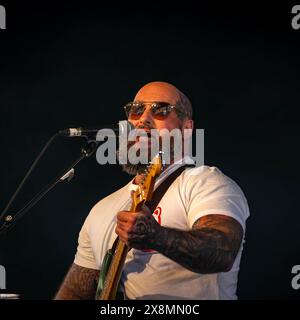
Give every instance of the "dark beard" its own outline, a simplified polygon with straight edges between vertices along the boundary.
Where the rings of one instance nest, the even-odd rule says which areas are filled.
[[[123,163],[119,163],[121,166],[123,171],[130,175],[134,175],[133,176],[144,173],[151,160],[151,153],[149,150],[147,162],[145,160],[147,159],[144,159],[143,163],[139,163],[135,164],[130,163],[128,159],[127,160],[125,164]],[[168,160],[172,162],[173,160],[174,162],[174,142],[172,139],[170,148],[167,152],[170,156]],[[129,142],[127,146],[127,153],[131,146],[133,146],[135,142]],[[116,155],[117,153],[117,158],[119,162],[120,157],[120,153],[122,153],[122,150],[118,149]],[[140,154],[140,150],[135,151],[138,157]],[[161,145],[160,143],[159,151],[163,150],[162,149]],[[144,163],[146,162],[148,163],[146,164]],[[157,154],[153,155],[156,156],[156,155]],[[167,164],[169,164],[168,161]]]
[[[147,168],[148,164],[136,163],[138,164],[132,164],[129,162],[125,163],[127,164],[120,164],[122,168],[122,171],[126,172],[127,174],[132,175],[134,176],[142,173],[145,172],[146,168]],[[117,158],[119,161],[119,155],[120,151],[118,149],[117,154]],[[149,161],[150,163],[150,160]]]
[[[162,146],[162,138],[158,137],[151,141],[151,148],[148,149],[148,154],[144,156],[148,158],[143,158],[141,163],[131,164],[128,158],[128,151],[137,143],[134,141],[128,141],[127,146],[122,146],[122,149],[119,148],[117,151],[117,158],[122,168],[124,172],[128,173],[130,175],[137,175],[143,173],[152,159],[151,158],[151,150],[154,152],[163,151],[162,157],[166,162],[167,166],[168,165],[178,159],[174,159],[175,142],[173,137],[171,137],[169,148],[164,150]],[[137,156],[140,156],[141,151],[139,149],[135,150]],[[124,159],[125,150],[127,155],[127,159]],[[123,161],[120,162],[120,155]],[[156,156],[156,154],[152,154],[152,156]],[[123,149],[126,148],[126,150]]]
[[[129,164],[122,164],[121,167],[122,167],[122,171],[126,172],[127,174],[135,176],[140,174],[144,173],[147,167],[147,165],[143,164],[135,164],[137,165]]]
[[[119,163],[121,166],[123,171],[130,175],[134,175],[133,176],[143,173],[146,169],[148,165],[151,160],[152,159],[148,158],[148,164],[142,163],[133,164],[129,162],[128,157],[127,160],[125,164],[124,163]],[[127,156],[128,154],[128,150],[136,143],[134,142],[128,142],[127,147]],[[124,150],[117,149],[117,158],[119,162],[120,158],[120,155]],[[139,150],[137,150],[137,155],[139,155]]]

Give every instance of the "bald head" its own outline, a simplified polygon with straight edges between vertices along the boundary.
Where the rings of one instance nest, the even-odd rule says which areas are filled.
[[[178,107],[182,111],[186,114],[186,118],[192,119],[192,106],[190,100],[179,90],[173,85],[166,82],[151,82],[142,87],[135,96],[134,101],[160,101],[167,102]]]

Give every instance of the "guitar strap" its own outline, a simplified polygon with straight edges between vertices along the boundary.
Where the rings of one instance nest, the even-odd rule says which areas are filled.
[[[146,201],[145,204],[150,210],[153,213],[163,196],[178,176],[188,167],[195,167],[195,165],[193,164],[186,164],[180,167],[168,176],[157,188],[153,193],[152,197],[150,201]],[[114,242],[111,250],[114,252],[118,241],[119,237],[117,237]]]

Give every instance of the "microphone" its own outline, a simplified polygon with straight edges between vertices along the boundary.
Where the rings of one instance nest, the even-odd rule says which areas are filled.
[[[62,136],[71,137],[83,137],[88,139],[89,140],[96,140],[102,137],[111,137],[120,136],[125,134],[128,135],[128,134],[131,130],[135,129],[134,125],[130,122],[126,120],[122,120],[124,121],[119,121],[119,125],[100,125],[96,127],[84,128],[85,127],[71,128],[66,129],[58,131],[58,135]]]

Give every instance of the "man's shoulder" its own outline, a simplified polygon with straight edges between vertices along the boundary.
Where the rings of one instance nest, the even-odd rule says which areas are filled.
[[[129,187],[130,181],[129,183],[115,191],[99,200],[100,201],[96,202],[90,211],[89,216],[91,217],[96,215],[100,212],[103,212],[103,210],[116,204],[117,202],[124,201],[129,197]]]
[[[187,187],[206,188],[214,186],[215,187],[219,186],[220,187],[228,189],[228,188],[234,192],[243,193],[240,187],[235,180],[228,176],[224,173],[218,167],[214,166],[203,165],[198,167],[188,168],[184,171],[181,176],[181,184]]]
[[[193,217],[193,214],[199,218],[198,212],[205,212],[205,214],[210,214],[213,212],[221,212],[235,218],[245,229],[245,221],[249,215],[249,209],[247,199],[239,184],[231,178],[222,172],[219,168],[212,166],[201,166],[194,168],[185,170],[179,188],[182,198],[185,202],[186,207],[190,209]]]
[[[211,181],[228,178],[218,167],[214,166],[202,165],[203,166],[192,167],[188,167],[184,172],[183,170],[182,176],[185,180],[198,181],[200,180],[205,181]]]

